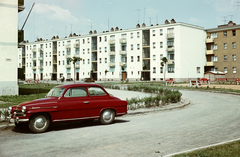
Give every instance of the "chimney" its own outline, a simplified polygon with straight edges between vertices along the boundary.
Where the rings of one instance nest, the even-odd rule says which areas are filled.
[[[116,26],[115,31],[118,31],[120,29],[117,27]]]
[[[102,32],[105,33],[105,31]]]
[[[92,32],[92,31],[90,31],[89,33],[91,36]]]
[[[98,31],[94,30],[94,34],[97,34],[97,32]]]
[[[170,24],[168,20],[165,20],[165,24]]]
[[[111,29],[111,32],[115,31],[114,30],[113,26]]]
[[[140,28],[140,25],[138,24],[137,23],[136,28]]]
[[[59,36],[57,34],[56,38],[59,39]]]
[[[72,37],[72,34],[70,33],[69,37]]]
[[[232,22],[234,21],[229,21],[228,24],[228,26],[236,25],[237,24]]]
[[[171,23],[175,23],[177,22],[173,19],[172,18]]]
[[[142,27],[146,27],[146,24],[144,23],[143,22]]]

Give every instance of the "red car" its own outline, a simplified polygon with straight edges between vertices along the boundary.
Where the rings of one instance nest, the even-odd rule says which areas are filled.
[[[44,98],[22,103],[16,106],[9,107],[9,111],[12,119],[14,119],[16,126],[20,126],[21,124],[28,123],[29,128],[32,132],[39,133],[46,131],[49,127],[51,123],[65,121],[83,120],[92,119],[99,119],[102,124],[111,124],[114,120],[115,116],[119,116],[127,114],[127,101],[121,100],[118,98],[109,95],[104,88],[99,85],[93,84],[70,84],[68,85],[63,85],[57,86],[50,90],[46,97]]]

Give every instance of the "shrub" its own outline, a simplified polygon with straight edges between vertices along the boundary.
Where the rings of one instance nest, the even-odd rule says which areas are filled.
[[[1,114],[3,117],[5,121],[7,121],[7,117],[10,115],[8,111],[8,109],[3,109],[1,112]]]

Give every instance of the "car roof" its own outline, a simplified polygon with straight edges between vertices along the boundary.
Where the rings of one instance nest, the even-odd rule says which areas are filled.
[[[89,83],[78,83],[76,84],[68,84],[56,86],[57,87],[62,87],[66,88],[73,87],[85,87],[90,86],[103,87],[97,84]]]

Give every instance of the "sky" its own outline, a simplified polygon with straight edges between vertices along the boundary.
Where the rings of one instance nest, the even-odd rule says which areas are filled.
[[[84,35],[89,34],[90,30],[94,31],[95,30],[99,33],[117,27],[122,30],[135,28],[139,22],[140,26],[144,22],[147,26],[159,24],[164,24],[164,21],[173,19],[177,22],[182,22],[203,27],[206,29],[215,28],[219,25],[225,24],[231,20],[236,24],[240,24],[240,0],[25,0],[24,5],[26,9],[18,14],[18,27],[21,29],[33,4],[35,4],[31,13],[24,27],[25,35],[25,40],[32,42],[36,41],[37,38],[50,39],[54,36],[58,35],[61,39],[72,33]]]

